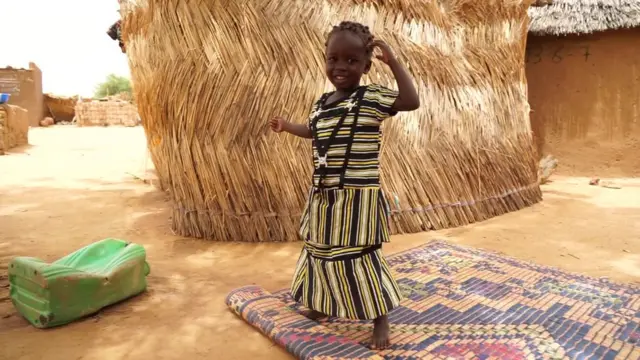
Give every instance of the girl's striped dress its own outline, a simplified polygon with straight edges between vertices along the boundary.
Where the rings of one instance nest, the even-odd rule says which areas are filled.
[[[380,187],[379,172],[379,155],[381,139],[380,125],[383,119],[393,116],[392,107],[398,93],[378,85],[358,87],[348,98],[330,103],[325,103],[331,93],[324,94],[316,103],[309,119],[309,126],[313,134],[313,150],[315,170],[313,176],[313,185],[301,220],[300,233],[305,244],[297,264],[291,290],[294,299],[309,308],[330,316],[353,319],[374,319],[385,314],[398,305],[401,299],[401,294],[381,251],[382,242],[389,242],[388,205]]]

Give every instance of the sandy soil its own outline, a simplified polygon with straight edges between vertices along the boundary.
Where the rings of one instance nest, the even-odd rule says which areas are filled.
[[[242,285],[257,284],[271,290],[288,287],[300,247],[300,243],[280,244],[222,244],[174,236],[168,226],[166,195],[135,178],[147,168],[144,134],[141,128],[95,128],[54,127],[32,129],[30,145],[0,159],[0,359],[147,359],[150,355],[155,359],[289,359],[288,355],[226,309],[223,298],[229,291]],[[640,278],[640,178],[615,180],[623,187],[616,190],[587,185],[587,179],[555,176],[552,183],[543,187],[545,200],[536,206],[467,227],[438,232],[395,237],[385,252],[392,253],[420,245],[433,238],[446,238],[454,242],[497,251],[519,258],[618,281],[633,282]],[[16,314],[8,298],[7,264],[12,256],[27,255],[50,261],[104,237],[117,237],[144,244],[152,269],[147,293],[104,310],[100,314],[66,326],[49,330],[36,330]]]
[[[559,168],[562,174],[570,176],[599,177],[633,177],[640,178],[640,156],[635,155],[640,153],[640,140],[633,137],[618,141],[605,140],[605,136],[601,135],[585,140],[560,140],[556,139],[550,140],[545,144],[544,154],[550,154],[559,159]]]

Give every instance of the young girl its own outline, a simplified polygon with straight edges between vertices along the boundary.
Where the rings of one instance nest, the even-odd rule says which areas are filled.
[[[401,294],[381,251],[382,242],[389,242],[388,206],[380,187],[379,174],[380,125],[383,120],[399,112],[416,110],[419,106],[419,97],[408,73],[395,57],[387,44],[374,38],[367,27],[355,22],[342,22],[330,32],[326,46],[326,75],[337,90],[323,95],[315,104],[307,125],[291,123],[278,116],[270,120],[271,129],[277,133],[284,131],[300,137],[313,139],[312,143],[315,168],[309,198],[301,219],[300,232],[305,244],[297,264],[291,291],[294,298],[312,311],[307,315],[314,320],[327,316],[355,319],[374,319],[372,346],[379,349],[387,347],[389,343],[388,312],[398,305],[401,299]],[[372,54],[376,46],[382,51],[377,58],[389,66],[398,84],[397,92],[378,85],[360,86],[361,77],[370,70]]]

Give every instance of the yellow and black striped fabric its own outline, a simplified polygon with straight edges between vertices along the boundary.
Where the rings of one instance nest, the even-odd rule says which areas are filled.
[[[347,108],[352,107],[333,140],[327,152],[327,161],[326,174],[321,185],[326,188],[338,187],[348,145],[351,143],[350,155],[344,178],[344,187],[364,188],[369,187],[379,187],[379,156],[381,137],[380,126],[383,120],[396,114],[391,109],[397,96],[397,92],[378,85],[368,85],[365,90],[363,97],[359,104],[359,111],[356,129],[351,137],[351,128],[355,118],[355,112],[357,89],[350,97],[336,102],[324,104],[321,103],[325,96],[318,100],[310,117],[308,126],[312,128],[311,123],[316,117],[317,138],[322,142],[327,140]],[[318,145],[314,136],[312,143],[315,168],[318,169]],[[313,185],[319,188],[320,172],[316,170],[313,176]]]
[[[386,314],[399,305],[402,297],[397,284],[392,275],[389,267],[382,254],[381,245],[362,247],[337,247],[323,246],[306,242],[297,264],[291,290],[293,298],[306,307],[330,316],[351,319],[370,320]]]
[[[318,244],[341,247],[350,246],[369,246],[389,242],[389,207],[383,192],[380,188],[345,188],[343,189],[312,189],[301,219],[300,232],[302,239]]]
[[[325,94],[316,104],[308,125],[314,134],[313,148],[315,169],[313,183],[300,225],[300,233],[305,244],[297,264],[291,290],[294,299],[309,308],[330,316],[354,319],[373,319],[386,314],[400,303],[401,297],[398,287],[382,254],[381,244],[389,241],[388,205],[380,186],[379,173],[380,127],[382,120],[393,115],[392,106],[397,96],[396,92],[377,85],[370,85],[359,89],[346,99],[329,104],[324,103],[330,94]],[[327,165],[322,167],[319,158],[326,149]],[[332,133],[339,124],[336,136],[332,138]]]
[[[309,127],[316,132],[313,143],[314,163],[316,167],[313,178],[313,184],[300,224],[300,234],[303,240],[319,244],[342,247],[374,245],[389,241],[388,218],[390,208],[380,187],[379,172],[379,154],[381,138],[380,125],[384,119],[394,115],[392,107],[397,96],[396,92],[378,85],[370,85],[355,91],[348,98],[329,104],[322,104],[329,94],[325,94],[318,100],[310,117]],[[327,141],[343,116],[344,120],[335,137],[326,149],[327,167],[321,167],[318,158],[318,142]],[[354,121],[356,125],[352,132]]]

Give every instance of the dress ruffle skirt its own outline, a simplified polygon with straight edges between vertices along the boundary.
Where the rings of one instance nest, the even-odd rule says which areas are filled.
[[[297,263],[291,290],[294,299],[308,308],[333,317],[364,320],[373,319],[386,314],[399,304],[402,297],[398,286],[382,253],[382,242],[388,242],[388,206],[381,190],[377,189],[343,189],[312,191],[302,217],[300,232],[305,241],[303,249]]]

